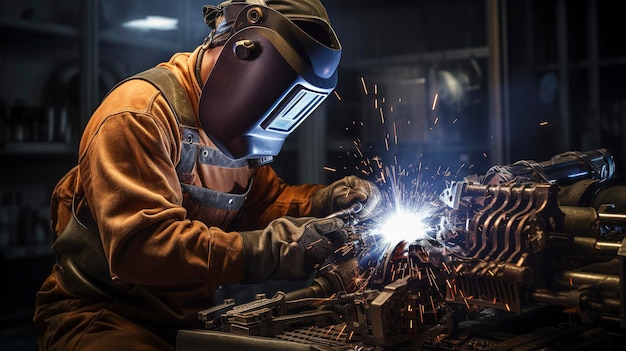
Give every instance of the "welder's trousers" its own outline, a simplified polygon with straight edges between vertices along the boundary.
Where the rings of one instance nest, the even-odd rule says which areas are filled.
[[[59,299],[59,289],[52,276],[46,280],[37,296],[37,305],[34,322],[38,330],[38,343],[40,351],[125,351],[129,350],[156,351],[174,351],[177,330],[169,330],[159,329],[149,325],[130,320],[107,309],[105,303],[86,298],[76,299],[69,298]]]

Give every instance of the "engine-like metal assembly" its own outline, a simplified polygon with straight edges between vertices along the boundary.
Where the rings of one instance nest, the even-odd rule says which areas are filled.
[[[228,299],[221,304],[199,313],[206,330],[179,332],[178,351],[195,350],[209,342],[213,349],[298,350],[466,350],[557,349],[586,350],[598,349],[619,350],[626,337],[626,186],[610,184],[615,167],[609,151],[600,149],[587,152],[567,152],[544,162],[520,161],[508,166],[494,166],[484,176],[472,176],[449,184],[438,198],[447,206],[454,221],[446,221],[437,235],[410,242],[402,241],[383,250],[374,249],[375,242],[353,233],[350,255],[338,255],[333,262],[321,268],[309,287],[268,297],[260,295],[257,300],[239,305]]]
[[[463,256],[450,256],[450,263],[457,273],[454,279],[455,283],[447,293],[447,302],[465,303],[470,298],[472,304],[521,313],[524,306],[547,303],[577,310],[586,322],[597,321],[598,317],[618,320],[624,326],[624,316],[618,307],[623,304],[622,297],[615,294],[621,287],[616,283],[622,281],[618,269],[623,258],[620,253],[623,238],[614,232],[604,232],[600,230],[606,224],[603,213],[592,207],[559,206],[558,184],[534,183],[489,186],[485,188],[485,205],[470,218],[466,230],[466,250]],[[612,213],[608,218],[624,218]]]

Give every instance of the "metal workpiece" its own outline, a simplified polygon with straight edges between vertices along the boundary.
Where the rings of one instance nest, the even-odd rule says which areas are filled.
[[[531,160],[520,160],[510,165],[502,166],[494,166],[487,172],[482,183],[498,183],[507,182],[515,179],[518,182],[534,182],[557,183],[564,186],[569,185],[581,180],[588,179],[592,179],[604,182],[612,178],[615,172],[615,164],[612,156],[607,149],[596,149],[584,152],[576,151],[571,151],[555,155],[550,159],[542,162],[538,162]]]
[[[542,289],[551,291],[552,275],[561,270],[585,269],[586,265],[605,261],[617,255],[618,244],[601,240],[600,217],[594,208],[561,207],[558,203],[558,185],[543,183],[532,184],[513,184],[490,187],[487,192],[488,198],[483,207],[470,219],[466,235],[467,255],[460,261],[459,275],[456,280],[457,288],[467,296],[473,296],[472,303],[495,308],[505,309],[520,313],[524,304],[528,302],[530,289]],[[449,302],[465,303],[464,296],[449,293]],[[584,265],[578,261],[584,256]]]
[[[573,258],[588,258],[586,259],[594,258],[601,261],[616,257],[619,251],[622,246],[621,242],[602,241],[595,237],[587,237],[585,236],[575,237],[567,237],[567,242],[563,249],[567,255]],[[563,239],[563,234],[559,236]]]
[[[358,259],[354,257],[337,264],[328,264],[321,268],[309,287],[303,288],[286,293],[285,297],[287,301],[292,301],[304,298],[317,297],[329,297],[338,292],[351,293],[359,289],[354,280],[357,278],[359,272],[358,267]]]
[[[618,226],[626,226],[626,214],[604,213],[598,213],[599,221],[601,225]]]
[[[590,237],[597,238],[600,234],[600,218],[598,213],[594,208],[589,207],[560,206],[559,208],[564,214],[561,231],[569,234],[573,237]]]
[[[557,286],[566,289],[579,288],[585,286],[594,286],[599,291],[610,294],[614,297],[619,294],[620,284],[620,279],[619,275],[612,275],[596,272],[572,271],[565,271],[554,277],[554,281]]]
[[[490,185],[506,184],[510,182],[521,183],[552,183],[561,186],[568,186],[584,180],[590,180],[602,183],[611,179],[615,173],[615,165],[613,157],[607,149],[597,149],[585,152],[573,151],[567,152],[553,156],[550,160],[539,162],[531,160],[521,160],[509,165],[493,166],[482,176],[471,176],[459,181],[452,181],[441,194],[440,198],[445,204],[454,209],[458,209],[459,204],[464,197],[475,197],[485,193]]]
[[[409,288],[407,284],[408,277],[397,280],[385,286],[382,290],[370,304],[368,312],[369,324],[371,324],[372,333],[363,335],[364,341],[369,344],[384,347],[394,346],[413,339],[417,331],[417,323],[414,329],[412,324],[415,320],[418,307],[412,303],[407,297]]]
[[[227,343],[231,349],[245,349],[253,338],[271,341],[278,350],[471,350],[476,351],[534,347],[553,348],[564,345],[575,350],[619,348],[626,333],[626,187],[608,182],[614,170],[613,159],[605,149],[583,153],[571,152],[560,154],[545,162],[518,162],[506,167],[492,168],[489,175],[468,177],[462,181],[449,183],[438,199],[445,210],[431,215],[442,216],[437,234],[410,241],[399,239],[391,242],[378,240],[378,232],[367,231],[374,221],[358,219],[360,204],[328,216],[343,219],[349,228],[350,255],[336,254],[320,269],[308,287],[267,297],[237,307],[229,300],[199,314],[207,329],[198,334],[183,334],[181,342],[209,336],[212,342]]]

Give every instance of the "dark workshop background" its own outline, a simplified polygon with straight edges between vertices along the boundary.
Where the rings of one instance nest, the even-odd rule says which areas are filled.
[[[616,182],[623,182],[626,169],[626,147],[622,136],[626,130],[626,47],[623,43],[623,17],[616,1],[570,0],[323,0],[344,48],[338,86],[335,93],[287,141],[274,166],[287,182],[329,182],[352,173],[375,180],[379,170],[372,160],[380,160],[384,167],[418,169],[433,179],[484,173],[489,166],[524,160],[544,161],[563,151],[607,148],[614,154],[617,167]],[[35,350],[34,331],[31,324],[35,293],[55,262],[50,248],[49,199],[54,185],[76,162],[80,132],[103,95],[119,80],[168,59],[174,52],[194,50],[208,33],[201,16],[202,5],[213,2],[194,0],[173,1],[159,0],[15,0],[0,4],[0,164],[0,272],[3,280],[0,307],[0,350]],[[123,23],[148,16],[166,16],[178,19],[174,30],[140,30],[123,27]]]

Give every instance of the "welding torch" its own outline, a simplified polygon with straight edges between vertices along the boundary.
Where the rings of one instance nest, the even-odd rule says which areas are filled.
[[[325,217],[326,218],[341,218],[346,224],[346,226],[355,225],[358,221],[358,213],[364,208],[363,204],[359,202],[356,202],[349,207],[335,212]]]

